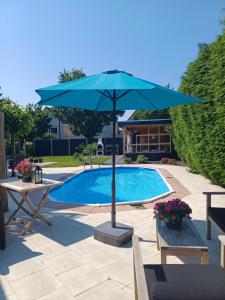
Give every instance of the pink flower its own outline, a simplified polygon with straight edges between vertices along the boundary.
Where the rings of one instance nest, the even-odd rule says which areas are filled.
[[[173,199],[166,202],[159,202],[154,205],[154,217],[158,217],[162,219],[167,218],[176,220],[179,218],[181,218],[190,219],[190,215],[192,212],[192,211],[188,204],[178,198],[174,199]]]

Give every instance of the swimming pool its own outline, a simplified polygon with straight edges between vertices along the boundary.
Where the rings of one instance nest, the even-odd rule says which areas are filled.
[[[100,168],[91,170],[84,171],[76,175],[65,181],[64,185],[57,187],[50,192],[50,198],[51,200],[63,203],[69,203],[85,205],[105,205],[111,203],[111,190],[112,168]],[[149,201],[172,192],[172,189],[160,173],[155,169],[136,167],[116,167],[116,203],[119,204]]]

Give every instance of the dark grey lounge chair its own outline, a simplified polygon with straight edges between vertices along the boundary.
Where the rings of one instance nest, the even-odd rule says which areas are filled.
[[[207,233],[206,236],[208,240],[211,240],[211,223],[212,223],[218,227],[218,229],[225,233],[225,208],[221,207],[214,207],[211,205],[211,201],[212,195],[221,195],[225,196],[225,192],[203,192],[204,195],[206,195],[206,219],[207,223],[206,224],[207,228],[206,229]]]
[[[137,237],[133,235],[133,249],[134,271],[135,300],[225,300],[225,269],[217,265],[202,265],[180,264],[175,265],[171,264],[165,265],[143,265],[143,264],[139,242]],[[225,236],[221,236],[220,239],[224,250],[225,242]]]

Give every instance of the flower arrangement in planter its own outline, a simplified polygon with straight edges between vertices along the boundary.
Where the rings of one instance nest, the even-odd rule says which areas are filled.
[[[28,159],[26,159],[19,162],[15,169],[19,174],[19,176],[17,177],[22,178],[23,183],[24,182],[32,182],[32,174],[34,166]]]
[[[154,208],[154,212],[155,218],[157,217],[162,220],[164,220],[166,225],[171,229],[177,229],[181,227],[183,219],[191,219],[190,215],[192,212],[192,210],[189,205],[177,197],[176,199],[173,199],[166,202],[159,202],[155,204]]]
[[[171,158],[162,158],[160,162],[163,164],[168,164],[173,165],[171,164],[175,165],[176,164],[176,160]]]

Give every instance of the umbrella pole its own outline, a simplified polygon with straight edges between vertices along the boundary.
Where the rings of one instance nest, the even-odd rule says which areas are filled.
[[[113,116],[113,130],[112,153],[112,199],[111,218],[111,223],[113,228],[117,227],[116,226],[116,215],[115,202],[116,188],[115,183],[116,185],[115,176],[115,164],[116,146],[116,97],[114,93],[112,100],[113,102],[113,112],[112,110]]]

